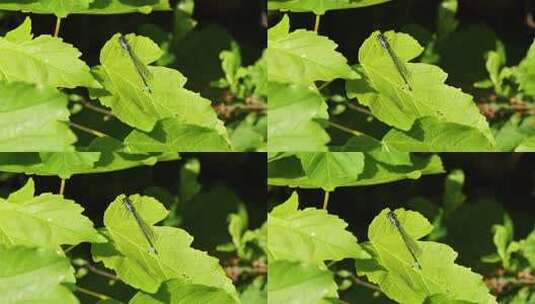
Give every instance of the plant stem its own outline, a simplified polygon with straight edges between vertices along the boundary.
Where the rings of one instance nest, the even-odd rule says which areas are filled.
[[[323,208],[321,209],[326,210],[327,210],[329,199],[330,192],[329,191],[325,191],[324,196],[323,204]]]
[[[378,291],[382,293],[382,290],[377,286],[369,283],[362,280],[361,280],[355,276],[351,276],[352,279],[354,283],[361,286],[366,287],[373,290]]]
[[[65,187],[66,180],[62,178],[61,179],[59,193],[61,195],[63,195]]]
[[[319,28],[321,15],[315,15],[315,21],[314,30],[317,34],[319,30]]]
[[[112,298],[108,296],[97,292],[93,291],[77,286],[76,285],[76,290],[82,293],[84,293],[88,295],[90,295],[97,298],[101,300],[107,300]]]
[[[346,132],[355,136],[359,136],[364,134],[360,132],[346,127],[333,122],[329,121],[329,124],[333,127],[345,132]]]
[[[95,136],[100,137],[106,137],[107,135],[99,131],[83,126],[80,125],[73,122],[69,122],[69,126],[70,124],[71,126],[79,129]]]
[[[94,105],[90,102],[84,99],[80,99],[82,100],[77,101],[87,108],[96,112],[107,115],[108,116],[114,116],[114,114],[110,111],[106,110]]]
[[[332,81],[327,81],[323,83],[318,87],[318,90],[320,91],[329,85]]]
[[[351,109],[368,115],[372,115],[372,113],[368,110],[362,107],[355,105],[351,103],[349,103],[348,102],[347,107]]]
[[[59,35],[59,33],[61,25],[61,18],[59,17],[57,17],[54,31],[54,37],[58,37]]]
[[[85,266],[88,270],[94,273],[110,279],[115,281],[119,281],[120,279],[116,276],[110,273],[100,269],[88,263]]]

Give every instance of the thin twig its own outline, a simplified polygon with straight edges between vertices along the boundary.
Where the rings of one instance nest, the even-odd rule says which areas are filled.
[[[99,131],[77,124],[73,122],[69,122],[69,125],[78,129],[86,132],[95,136],[100,137],[106,137],[107,135]]]
[[[114,116],[114,114],[110,111],[106,110],[94,105],[90,102],[84,99],[80,99],[82,100],[77,100],[76,102],[80,103],[87,108],[94,111],[99,113],[104,114],[107,116]]]
[[[57,17],[54,31],[54,37],[58,37],[59,35],[60,28],[61,24],[61,19],[63,18]]]
[[[329,85],[332,81],[331,79],[331,81],[327,81],[321,84],[318,88],[319,92],[320,91]]]
[[[354,283],[361,286],[366,287],[368,288],[382,293],[382,290],[377,286],[364,281],[360,279],[353,275],[351,277]]]
[[[360,136],[364,134],[360,132],[338,124],[331,121],[329,121],[329,124],[333,127],[345,132],[346,132],[355,136]]]
[[[370,111],[362,107],[355,105],[351,103],[348,103],[347,105],[349,109],[351,109],[371,116],[373,114]]]
[[[325,210],[327,210],[329,199],[330,192],[329,191],[325,191],[324,196],[323,205],[322,209]]]
[[[110,273],[100,269],[96,267],[89,263],[85,264],[87,265],[84,265],[88,270],[94,273],[105,277],[115,281],[120,281],[120,279],[116,276]]]
[[[111,297],[104,294],[93,291],[77,286],[76,285],[76,290],[82,293],[84,293],[92,296],[102,300],[106,300],[111,299]]]

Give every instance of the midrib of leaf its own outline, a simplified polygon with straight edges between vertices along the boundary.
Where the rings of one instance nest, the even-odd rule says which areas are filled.
[[[139,92],[139,85],[135,84],[127,78],[122,77],[120,73],[115,73],[114,69],[108,69],[106,65],[103,65],[106,71],[109,75],[113,75],[118,78],[122,79],[125,83],[129,85],[134,92]],[[137,99],[135,99],[136,104],[141,111],[148,116],[152,116],[151,113],[147,112],[147,106],[151,105],[152,98],[150,96],[140,95],[143,97],[138,100],[146,99],[147,98],[151,100],[144,104],[139,104]],[[113,77],[108,77],[109,81],[112,82],[116,89],[116,92],[119,96],[121,100],[132,100],[124,96],[119,88],[120,88],[115,81]],[[132,111],[129,113],[133,115]],[[123,107],[124,109],[129,107]]]
[[[370,75],[369,71],[373,71],[375,77],[380,78],[384,81],[388,83],[392,86],[399,101],[403,103],[406,99],[399,95],[398,85],[396,84],[388,78],[382,76],[382,73],[380,73],[380,70],[374,69],[372,66],[368,67],[366,65],[362,65],[367,74]],[[423,115],[422,111],[426,112],[426,108],[428,109],[427,112],[433,112],[433,108],[425,103],[421,102],[416,102],[419,100],[416,98],[414,98],[413,93],[409,93],[410,98],[412,107],[417,111],[417,117],[422,117]],[[382,96],[382,98],[387,98],[380,91],[376,91],[378,95]],[[375,81],[371,78],[368,79],[374,84],[375,88],[376,86]],[[410,119],[413,120],[415,119]]]
[[[380,242],[376,242],[378,243],[372,245],[378,247],[383,250],[384,254],[388,255],[393,258],[397,260],[402,264],[408,265],[404,268],[405,271],[405,268],[410,269],[411,266],[405,261],[401,259],[397,256],[393,254],[395,252],[393,251],[392,250],[392,254],[389,249],[384,247]],[[421,280],[424,286],[427,297],[432,295],[426,282],[426,278],[428,278],[422,274],[424,274],[421,270],[420,272],[414,271],[414,273],[421,277]],[[438,286],[440,286],[439,282],[436,281],[430,278],[427,279],[428,280]],[[408,276],[411,277],[411,275]]]

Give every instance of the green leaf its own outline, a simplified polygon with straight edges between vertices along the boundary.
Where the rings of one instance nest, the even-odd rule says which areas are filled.
[[[11,249],[0,245],[0,275],[2,278],[2,284],[0,284],[0,302],[8,304],[25,303],[34,303],[53,304],[57,303],[74,304],[80,303],[67,287],[63,286],[62,283],[70,283],[74,282],[73,272],[68,259],[60,255],[53,250],[41,248],[11,247]]]
[[[163,67],[147,66],[152,75],[150,83],[151,92],[147,92],[143,82],[130,58],[121,47],[118,40],[119,34],[115,34],[102,48],[100,56],[101,66],[97,67],[94,71],[106,90],[91,90],[92,97],[98,98],[101,103],[111,108],[117,118],[129,125],[147,132],[153,129],[157,121],[166,118],[174,118],[182,124],[189,124],[214,130],[218,134],[227,139],[227,131],[211,106],[211,102],[198,94],[183,88],[187,80],[181,73],[175,70]],[[134,53],[138,56],[142,63],[146,65],[158,59],[162,53],[158,46],[149,38],[127,34],[126,38],[131,46]]]
[[[355,180],[339,185],[345,187],[352,186],[381,184],[406,179],[417,179],[426,174],[435,174],[444,172],[440,158],[436,156],[429,157],[411,156],[411,161],[409,165],[399,165],[396,158],[390,164],[387,156],[376,158],[376,155],[364,153],[364,170]],[[268,164],[268,184],[273,185],[307,188],[318,188],[318,185],[309,180],[302,167],[300,160],[294,155],[288,153],[281,157],[270,160]]]
[[[72,145],[77,139],[65,123],[70,118],[66,98],[55,89],[46,87],[39,88],[29,84],[15,83],[7,84],[0,81],[0,150],[5,152],[14,151],[18,152],[31,151],[65,151],[74,150]]]
[[[333,10],[357,8],[375,5],[390,1],[391,0],[268,0],[268,10],[277,10],[297,12],[312,12],[317,15],[323,15],[326,11]]]
[[[530,136],[521,141],[519,145],[515,148],[515,152],[535,152],[535,134],[534,136]]]
[[[78,58],[81,54],[76,48],[71,45],[64,42],[59,38],[52,37],[48,35],[42,35],[34,39],[31,33],[31,22],[29,16],[24,23],[18,28],[9,33],[3,38],[0,37],[0,81],[5,80],[10,82],[17,81],[22,81],[36,84],[40,86],[49,86],[71,88],[82,86],[96,88],[101,87],[91,74],[88,66]]]
[[[155,233],[157,254],[148,251],[149,246],[135,220],[125,209],[122,202],[124,195],[120,195],[109,205],[104,215],[105,234],[109,239],[109,243],[103,244],[93,244],[92,249],[93,259],[98,262],[103,262],[105,266],[114,270],[120,279],[129,285],[147,292],[152,293],[157,291],[161,283],[170,279],[184,279],[191,284],[198,284],[223,289],[231,296],[237,298],[236,292],[230,280],[225,274],[217,259],[209,256],[204,252],[191,248],[190,245],[193,239],[188,233],[181,229],[167,226],[151,226],[165,218],[168,212],[161,203],[150,197],[135,195],[129,196],[139,214]]]
[[[519,89],[523,91],[527,95],[535,96],[535,40],[529,49],[527,54],[525,58],[521,62],[518,67],[516,74],[517,81],[519,85]]]
[[[97,154],[85,152],[57,152],[52,154],[42,153],[0,153],[0,170],[8,172],[17,172],[21,173],[43,175],[47,176],[52,175],[61,175],[62,178],[67,179],[74,174],[95,173],[107,172],[121,170],[144,165],[153,165],[160,161],[164,161],[178,159],[178,154],[174,153],[165,154],[145,155],[109,152],[100,152],[100,158],[93,166],[89,167],[89,163],[92,163]],[[46,156],[46,163],[41,157]]]
[[[92,169],[95,163],[100,159],[100,152],[89,152],[79,153],[74,152],[72,153],[40,153],[40,157],[44,166],[51,171],[63,179],[68,179],[69,177],[77,172],[84,171]]]
[[[395,150],[401,151],[422,152],[473,152],[494,151],[495,147],[486,136],[476,129],[468,126],[454,123],[443,122],[433,117],[426,117],[417,121],[409,131],[402,131],[394,129],[390,130],[383,138],[384,143]]]
[[[28,196],[34,191],[33,182],[30,178],[24,188],[15,193],[6,200],[0,198],[0,244],[12,246],[17,245],[36,246],[55,249],[64,244],[75,245],[84,242],[101,242],[105,241],[93,227],[93,223],[86,217],[81,214],[83,208],[71,200],[66,200],[60,195],[45,193],[35,197]]]
[[[321,152],[319,153],[298,153],[297,156],[300,160],[305,173],[311,183],[327,191],[332,191],[339,186],[355,181],[364,168],[364,154],[359,152]]]
[[[493,233],[493,241],[496,247],[499,256],[505,269],[511,269],[513,261],[511,259],[511,254],[521,249],[518,243],[513,241],[514,235],[514,229],[512,221],[510,217],[506,213],[504,216],[504,225],[495,225],[492,227]]]
[[[268,47],[265,52],[268,68],[268,77],[269,81],[299,84],[307,86],[318,80],[329,81],[339,78],[354,79],[358,77],[358,74],[350,68],[345,57],[341,54],[335,51],[337,47],[336,43],[325,37],[311,31],[299,30],[289,33],[285,24],[289,22],[286,15],[281,22],[272,29],[268,29]]]
[[[228,140],[214,129],[190,124],[186,124],[175,118],[169,118],[158,122],[152,131],[148,133],[142,131],[134,130],[123,140],[126,146],[126,151],[133,153],[158,152],[221,152],[230,151],[230,146]]]
[[[25,185],[17,191],[13,192],[8,196],[7,201],[9,201],[15,203],[22,203],[25,201],[30,200],[34,197],[35,191],[35,184],[32,178],[30,177],[27,181]]]
[[[58,17],[62,18],[73,12],[84,10],[88,10],[89,6],[94,0],[40,0],[39,2],[44,9],[54,13]]]
[[[445,212],[447,215],[453,212],[466,201],[466,197],[462,191],[463,186],[465,181],[465,176],[463,170],[457,169],[449,173],[445,181],[443,197],[442,199],[444,207]]]
[[[156,294],[151,294],[141,291],[136,294],[128,303],[131,304],[169,304],[192,303],[215,304],[234,304],[239,303],[237,300],[221,289],[198,284],[192,284],[180,279],[172,279],[162,284]]]
[[[496,125],[495,128],[496,129],[495,134],[497,144],[497,148],[501,151],[506,152],[512,152],[515,148],[520,149],[527,149],[531,146],[529,137],[535,136],[535,117],[532,116],[528,117],[521,117],[524,115],[514,114],[502,125]]]
[[[273,261],[284,260],[301,261],[318,265],[327,260],[337,261],[346,258],[367,258],[367,254],[357,243],[357,239],[350,232],[345,230],[348,224],[336,216],[329,214],[326,210],[307,208],[303,210],[298,210],[298,197],[295,191],[286,202],[274,208],[268,215],[268,248],[270,255],[270,269]]]
[[[385,208],[371,223],[368,230],[368,237],[375,253],[374,258],[380,269],[370,270],[363,269],[360,273],[366,275],[371,282],[378,284],[383,292],[392,299],[400,303],[422,303],[426,298],[439,295],[446,298],[451,302],[456,301],[464,301],[483,304],[497,303],[495,299],[489,292],[480,275],[473,272],[468,268],[455,264],[457,253],[447,245],[434,242],[415,241],[421,251],[417,258],[421,268],[414,267],[412,257],[399,232],[387,218],[387,214],[390,210]],[[395,211],[401,225],[412,240],[417,240],[430,233],[433,227],[423,216],[416,212],[399,209]]]
[[[291,303],[302,303],[319,304],[323,298],[330,297],[336,297],[337,287],[331,272],[327,270],[320,269],[317,265],[285,261],[277,261],[269,264],[268,277],[268,304]]]
[[[154,10],[168,10],[170,9],[168,0],[155,0],[148,4],[147,1],[131,0],[84,0],[79,4],[73,2],[75,1],[67,0],[60,0],[69,5],[68,13],[73,14],[116,14],[133,13],[137,12],[147,14]],[[46,0],[42,1],[21,1],[5,3],[0,4],[0,9],[5,10],[21,11],[42,14],[55,14],[58,8],[49,1],[53,0]],[[91,2],[89,7],[84,6],[86,2]],[[45,5],[45,3],[50,2],[50,6]],[[67,11],[65,8],[63,11]]]
[[[441,69],[435,66],[421,63],[406,63],[410,60],[420,55],[423,49],[410,35],[390,31],[384,34],[388,40],[393,50],[409,71],[409,81],[412,89],[408,90],[401,76],[388,53],[382,47],[377,39],[378,32],[374,32],[363,44],[359,51],[359,61],[363,68],[366,78],[361,80],[348,81],[346,85],[347,94],[351,98],[357,98],[358,102],[368,107],[376,118],[389,125],[405,131],[410,129],[414,122],[419,118],[430,116],[435,118],[439,121],[459,124],[477,129],[492,143],[494,141],[487,122],[473,101],[471,96],[462,92],[458,89],[444,84],[447,76]]]
[[[459,24],[459,22],[455,17],[458,10],[458,0],[442,0],[438,9],[437,24],[437,35],[440,39],[450,34],[456,30]]]
[[[528,236],[525,240],[520,241],[520,249],[522,253],[522,254],[527,260],[531,267],[534,268],[535,266],[535,230],[533,230]]]
[[[296,85],[286,85],[275,83],[270,83],[268,91],[268,149],[271,151],[322,151],[326,150],[325,144],[329,141],[329,136],[318,122],[314,121],[317,119],[328,119],[327,105],[318,91],[314,89]]]

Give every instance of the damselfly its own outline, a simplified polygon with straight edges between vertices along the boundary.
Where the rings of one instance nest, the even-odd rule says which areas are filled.
[[[417,255],[419,255],[421,251],[421,250],[416,243],[416,242],[411,239],[411,238],[403,228],[396,215],[393,211],[389,211],[387,215],[387,218],[398,231],[405,245],[413,259],[416,266],[421,269],[421,265],[419,263],[417,259]]]
[[[124,35],[120,34],[119,39],[119,43],[125,52],[130,58],[135,68],[143,83],[146,90],[151,94],[151,90],[149,84],[149,80],[152,76],[148,68],[142,62],[133,50],[127,39]]]
[[[409,83],[410,74],[407,68],[395,53],[391,47],[386,37],[380,32],[379,31],[378,36],[377,36],[380,44],[385,50],[393,62],[396,69],[401,76],[405,83],[409,89],[409,90],[413,90],[412,89]]]
[[[158,254],[155,246],[156,236],[154,232],[150,226],[145,222],[141,216],[137,211],[132,202],[128,197],[123,198],[123,203],[128,212],[133,216],[144,237],[147,241],[149,245],[149,252],[156,254]]]

